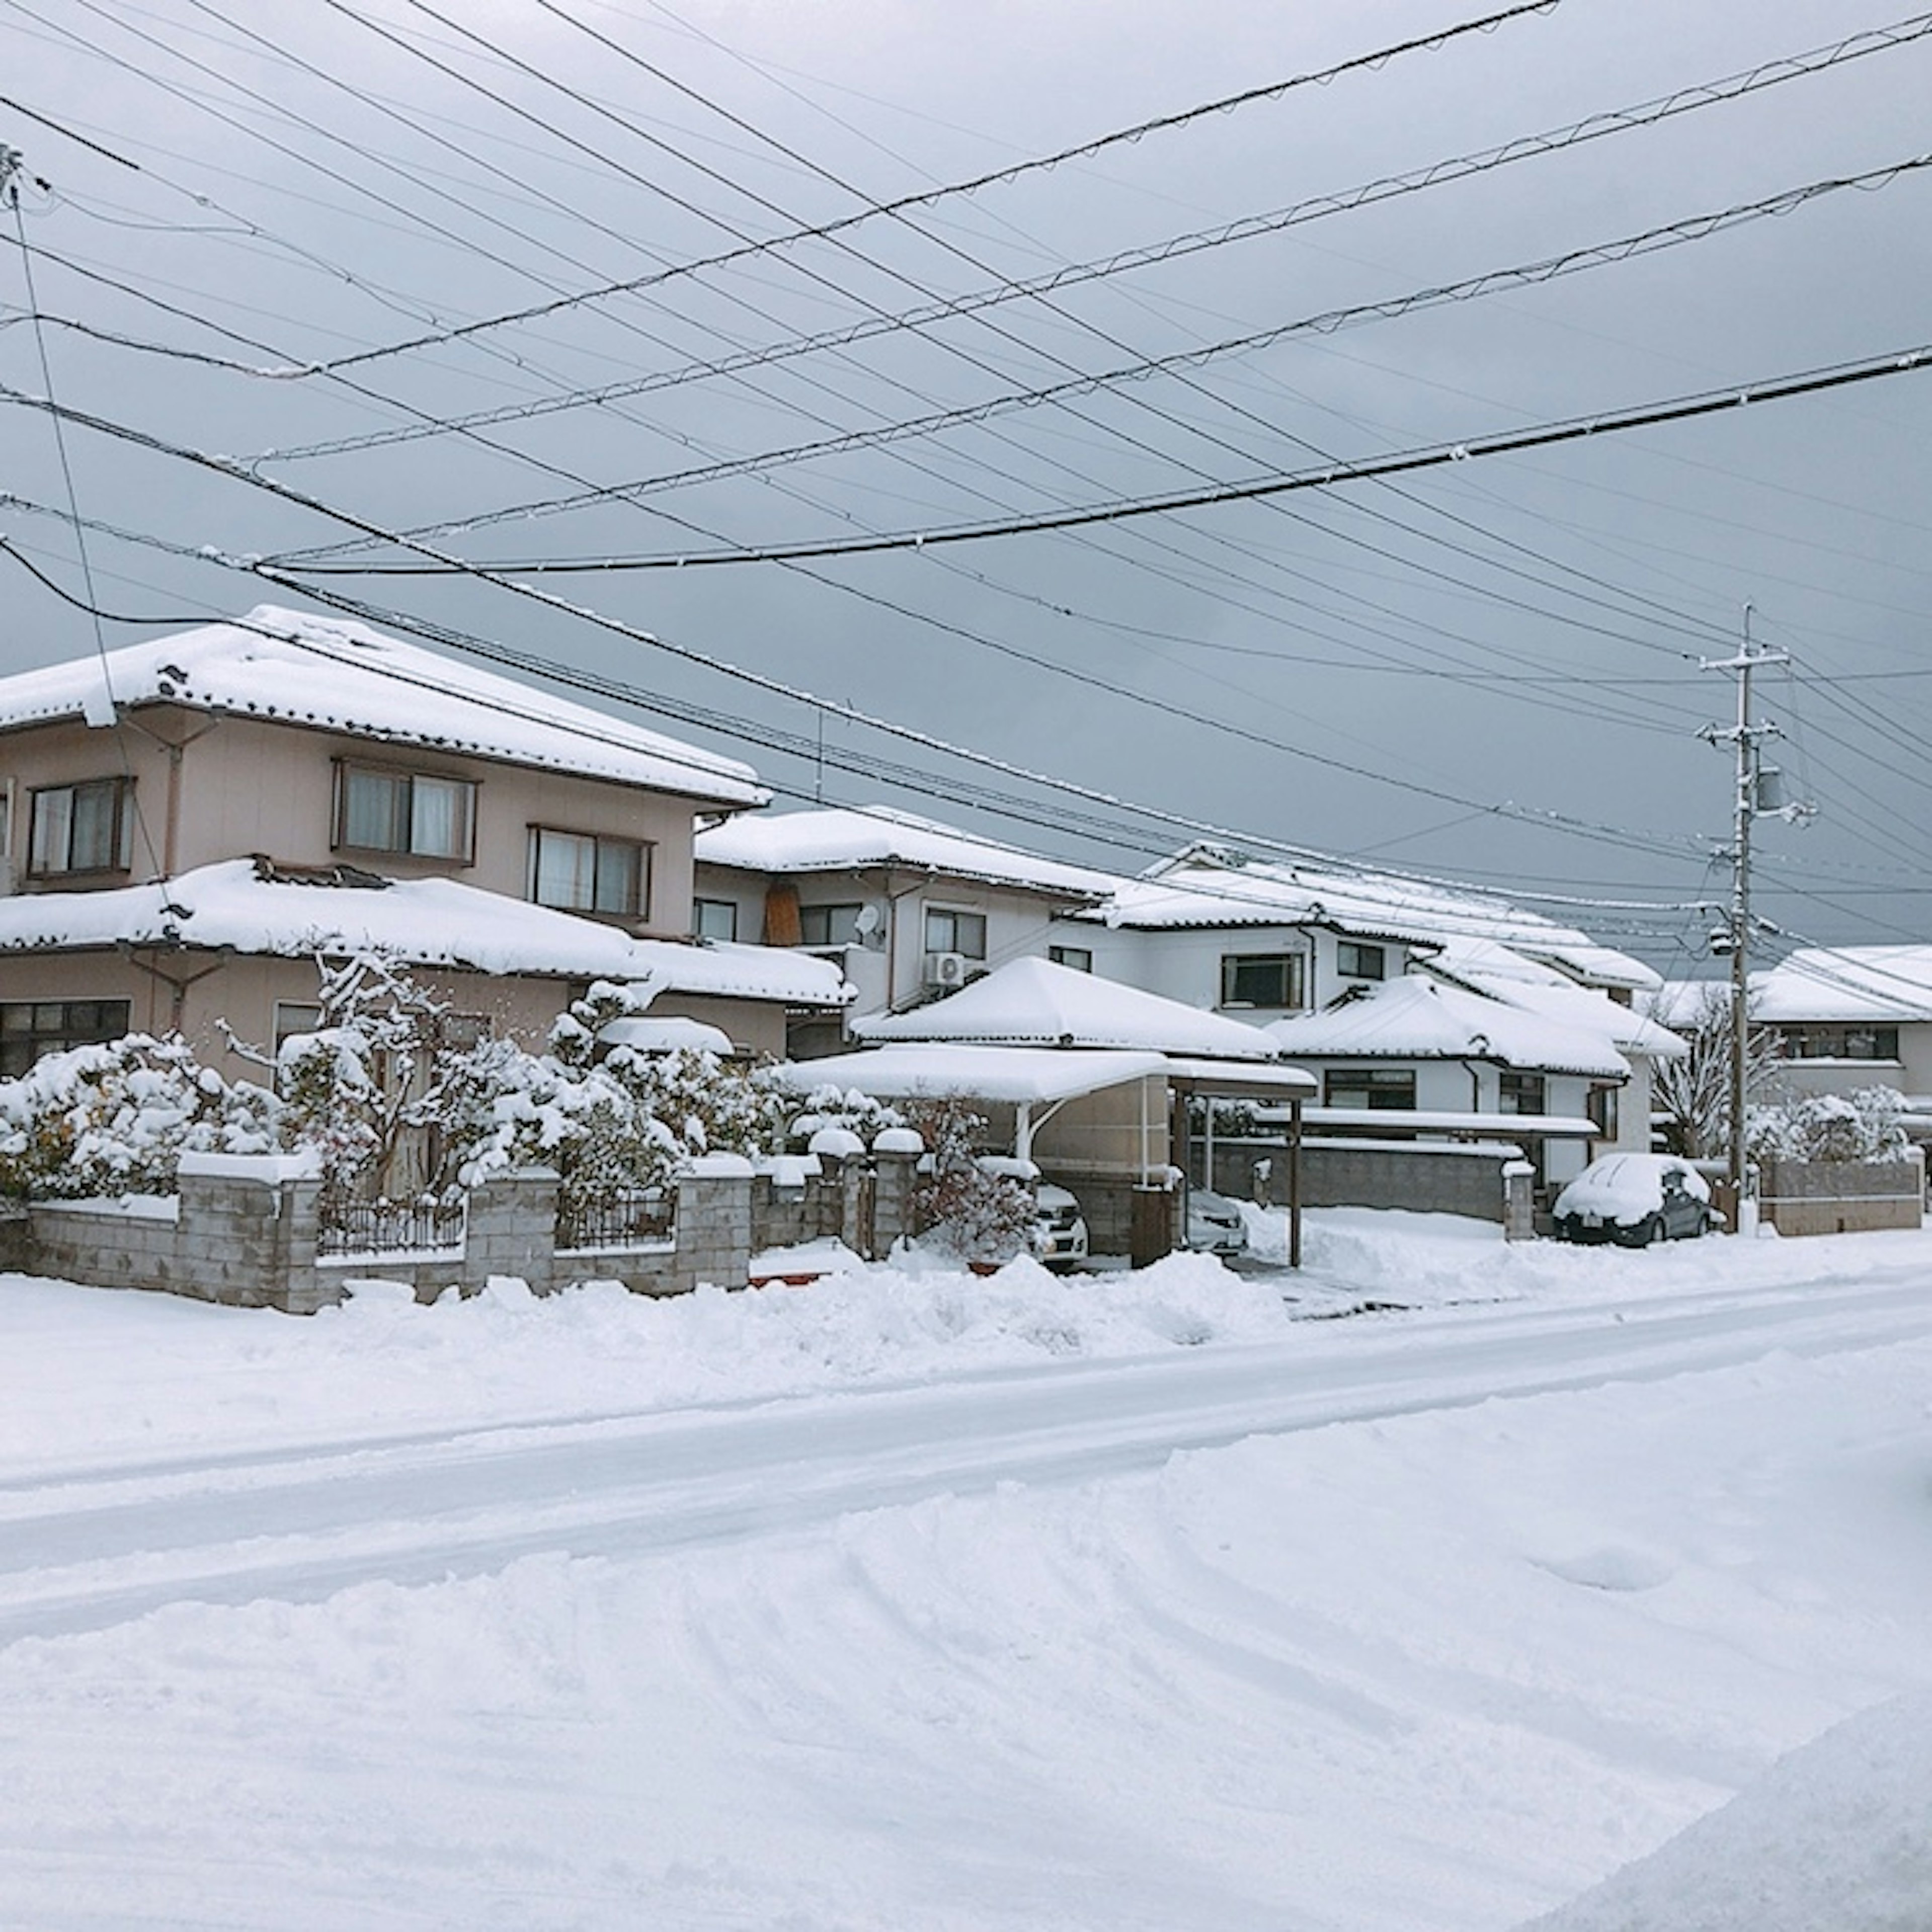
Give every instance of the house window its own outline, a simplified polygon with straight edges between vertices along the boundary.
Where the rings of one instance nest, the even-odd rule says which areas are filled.
[[[1048,958],[1051,962],[1078,971],[1090,974],[1093,970],[1093,956],[1090,949],[1067,946],[1054,945],[1048,947]]]
[[[986,920],[982,914],[928,908],[925,914],[925,950],[928,952],[953,952],[978,961],[986,958]]]
[[[34,790],[32,794],[28,871],[34,876],[124,871],[130,866],[132,824],[132,782],[123,776]]]
[[[1395,1111],[1414,1111],[1416,1103],[1416,1078],[1414,1069],[1386,1067],[1334,1069],[1326,1073],[1324,1102],[1331,1107]]]
[[[1597,1138],[1607,1141],[1616,1141],[1619,1133],[1618,1089],[1612,1085],[1593,1085],[1588,1090],[1586,1100],[1586,1114],[1597,1130]]]
[[[453,860],[467,865],[473,860],[476,784],[472,781],[390,769],[338,763],[334,843],[338,848]]]
[[[125,1000],[0,1002],[0,1077],[12,1078],[26,1072],[36,1060],[47,1054],[77,1046],[118,1040],[130,1030],[130,1003]]]
[[[1297,1010],[1303,1004],[1304,961],[1298,954],[1223,956],[1221,961],[1221,1006],[1247,1007]]]
[[[859,902],[802,906],[799,910],[800,944],[809,946],[833,946],[859,944],[862,938],[856,925],[862,908]]]
[[[1385,950],[1382,946],[1342,940],[1337,943],[1336,957],[1338,974],[1346,978],[1380,981],[1385,977]]]
[[[737,939],[738,907],[734,901],[702,898],[694,900],[692,931],[694,936],[703,940],[730,942]]]
[[[1898,1030],[1896,1026],[1808,1024],[1780,1028],[1786,1054],[1791,1059],[1894,1060],[1898,1059]]]
[[[1546,1077],[1540,1074],[1504,1070],[1499,1073],[1499,1111],[1504,1114],[1540,1115],[1547,1113]]]
[[[639,916],[648,899],[648,848],[633,840],[532,826],[530,835],[530,897],[538,904],[562,910],[628,918]]]

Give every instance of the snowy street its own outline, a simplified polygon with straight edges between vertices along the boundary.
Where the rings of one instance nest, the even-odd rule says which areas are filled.
[[[1646,1253],[1504,1247],[1483,1231],[1412,1216],[1319,1216],[1307,1276],[1238,1277],[1202,1259],[1064,1282],[1022,1264],[991,1280],[874,1269],[804,1290],[650,1304],[609,1289],[418,1309],[378,1288],[310,1322],[10,1278],[0,1310],[16,1395],[2,1423],[0,1922],[26,1928],[1511,1928],[1654,1849],[1839,1720],[1932,1685],[1932,1540],[1926,1537],[1932,1237],[1684,1244]],[[1307,1318],[1399,1296],[1406,1312]]]

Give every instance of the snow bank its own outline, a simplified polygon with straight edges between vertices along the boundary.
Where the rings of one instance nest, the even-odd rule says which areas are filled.
[[[1735,1799],[1569,1905],[1534,1921],[1521,1932],[1922,1932],[1932,1921],[1932,1693],[1900,1696],[1850,1719],[1784,1757]]]

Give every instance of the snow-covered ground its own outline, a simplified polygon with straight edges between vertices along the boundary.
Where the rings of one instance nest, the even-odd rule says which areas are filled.
[[[1300,1277],[1179,1258],[1137,1276],[857,1270],[811,1286],[653,1304],[595,1286],[538,1304],[515,1288],[424,1310],[377,1286],[312,1320],[0,1279],[0,1924],[10,1928],[709,1928],[1502,1932],[1550,1912],[1549,1932],[1873,1932],[1932,1922],[1932,1234],[1688,1243],[1642,1252],[1504,1246],[1492,1231],[1427,1216],[1316,1215]]]

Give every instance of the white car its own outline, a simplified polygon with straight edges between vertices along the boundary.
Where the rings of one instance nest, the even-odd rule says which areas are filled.
[[[1246,1252],[1250,1244],[1246,1220],[1238,1203],[1205,1188],[1191,1187],[1187,1194],[1185,1241],[1189,1250],[1214,1253],[1226,1259]]]
[[[1036,1213],[1030,1233],[1030,1249],[1034,1256],[1049,1268],[1066,1269],[1087,1258],[1089,1251],[1089,1232],[1076,1197],[1063,1186],[1042,1182],[1036,1188]]]
[[[1634,1152],[1605,1156],[1592,1162],[1558,1194],[1552,1210],[1554,1230],[1558,1239],[1577,1242],[1612,1242],[1640,1247],[1658,1240],[1697,1237],[1720,1223],[1711,1203],[1708,1184],[1695,1168],[1679,1157]]]

